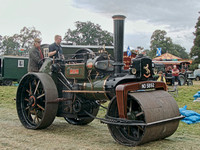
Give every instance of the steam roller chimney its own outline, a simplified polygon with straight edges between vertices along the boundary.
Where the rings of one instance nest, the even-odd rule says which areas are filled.
[[[115,15],[111,18],[113,18],[114,24],[114,54],[115,64],[114,62],[115,73],[116,75],[120,73],[121,73],[122,67],[124,65],[123,60],[123,50],[124,34],[124,21],[126,17],[122,15]]]

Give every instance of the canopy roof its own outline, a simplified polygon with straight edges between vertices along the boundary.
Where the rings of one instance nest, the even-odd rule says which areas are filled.
[[[167,53],[162,54],[162,55],[155,58],[152,60],[155,61],[168,60],[180,60],[183,58],[178,57],[167,52]]]

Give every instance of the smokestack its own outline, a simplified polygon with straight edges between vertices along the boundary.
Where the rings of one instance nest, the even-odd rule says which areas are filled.
[[[111,18],[113,18],[114,24],[114,53],[115,65],[114,63],[115,69],[115,74],[117,74],[121,73],[122,67],[124,65],[123,62],[123,48],[124,32],[124,20],[126,17],[122,15],[115,15]]]

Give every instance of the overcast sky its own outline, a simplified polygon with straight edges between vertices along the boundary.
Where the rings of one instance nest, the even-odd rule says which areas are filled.
[[[95,23],[101,25],[102,29],[113,33],[113,23],[112,16],[118,14],[126,15],[125,28],[125,36],[124,43],[125,47],[129,46],[133,48],[140,46],[144,47],[148,49],[150,45],[150,38],[153,32],[157,29],[165,30],[169,34],[166,34],[174,40],[172,41],[186,48],[188,53],[193,44],[194,35],[191,33],[195,31],[195,27],[197,20],[200,15],[198,13],[200,10],[200,0],[0,0],[0,35],[4,36],[7,35],[11,36],[16,33],[18,33],[24,26],[29,27],[34,27],[42,33],[42,43],[52,43],[56,33],[64,36],[68,28],[75,29],[74,22],[79,21],[90,21]]]

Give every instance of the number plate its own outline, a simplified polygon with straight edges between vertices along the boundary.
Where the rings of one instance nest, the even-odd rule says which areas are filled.
[[[141,89],[150,89],[155,88],[155,83],[145,83],[141,84]]]

